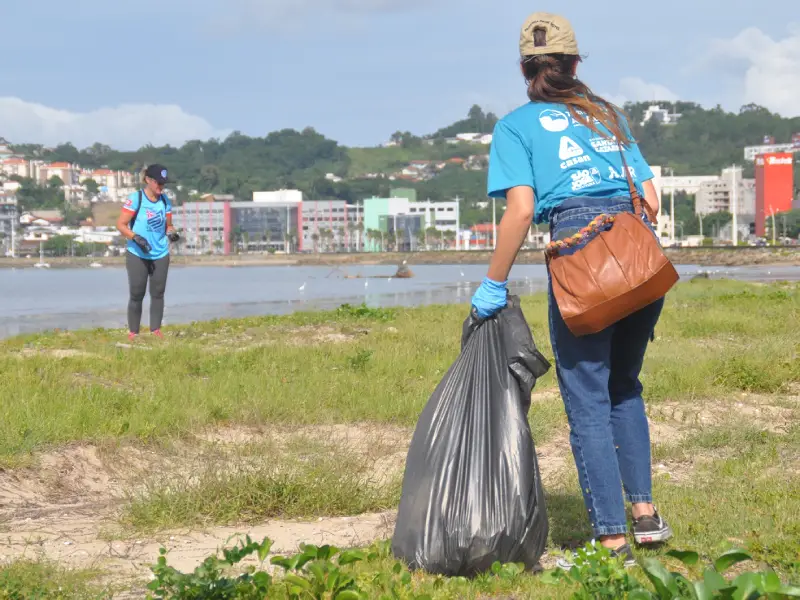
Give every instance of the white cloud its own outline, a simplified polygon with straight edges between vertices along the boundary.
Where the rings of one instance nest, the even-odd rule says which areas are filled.
[[[738,91],[740,95],[739,104],[756,103],[782,115],[788,117],[800,116],[800,26],[789,27],[789,35],[781,39],[774,39],[755,27],[747,28],[731,39],[717,39],[712,42],[708,54],[699,64],[708,71],[722,69],[734,72],[740,82]]]
[[[216,129],[201,117],[189,114],[176,105],[128,104],[98,109],[83,113],[58,109],[12,97],[0,97],[0,131],[4,137],[13,143],[37,143],[48,145],[69,142],[80,148],[100,142],[121,150],[137,149],[147,144],[159,145],[166,144],[179,145],[190,139],[208,139],[214,137],[225,137],[229,132]]]
[[[647,82],[640,78],[636,77],[625,77],[620,80],[617,93],[602,94],[606,99],[621,107],[626,102],[666,101],[673,102],[679,99],[678,95],[665,86],[660,84]]]

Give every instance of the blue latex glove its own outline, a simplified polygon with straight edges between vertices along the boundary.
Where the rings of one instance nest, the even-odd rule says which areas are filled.
[[[472,298],[472,305],[476,310],[479,317],[483,319],[491,317],[507,306],[507,281],[502,283],[494,281],[486,277]]]

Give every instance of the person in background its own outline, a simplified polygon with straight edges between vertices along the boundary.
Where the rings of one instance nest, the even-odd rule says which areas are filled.
[[[158,338],[163,338],[161,327],[164,310],[164,298],[170,261],[169,241],[177,242],[179,237],[172,223],[171,203],[164,193],[164,187],[168,182],[168,171],[163,165],[153,164],[143,169],[141,177],[141,189],[128,196],[117,222],[117,230],[127,239],[126,266],[129,284],[128,321],[129,339],[134,340],[139,335],[143,301],[149,280],[150,288],[150,332]]]
[[[547,13],[535,13],[526,20],[520,36],[521,70],[526,81],[529,102],[502,118],[495,127],[489,162],[488,195],[506,199],[508,206],[499,226],[499,237],[486,277],[472,299],[479,316],[487,319],[506,306],[508,274],[533,222],[549,223],[551,240],[566,239],[588,225],[598,215],[634,211],[620,151],[622,145],[629,173],[646,204],[645,211],[651,223],[658,212],[658,200],[652,180],[653,176],[630,132],[628,123],[621,111],[594,93],[576,76],[580,58],[574,32],[567,18]],[[638,544],[660,543],[672,537],[671,528],[655,509],[652,496],[650,436],[639,377],[646,349],[663,306],[663,298],[596,334],[576,338],[564,324],[550,285],[549,294],[549,323],[559,385],[570,427],[570,440],[583,497],[595,538],[629,566],[636,563],[626,537],[628,527],[623,490],[632,506],[633,537]],[[568,569],[572,561],[568,558],[560,564]]]

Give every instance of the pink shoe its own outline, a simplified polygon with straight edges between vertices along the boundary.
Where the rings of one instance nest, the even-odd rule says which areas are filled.
[[[154,336],[160,339],[164,339],[164,337],[160,329],[158,329],[151,332]]]
[[[137,334],[133,332],[129,332],[128,335],[128,340],[132,342],[135,341],[138,335],[139,334]]]

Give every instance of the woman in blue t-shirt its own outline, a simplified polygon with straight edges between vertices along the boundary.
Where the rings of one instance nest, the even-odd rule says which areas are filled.
[[[550,224],[551,239],[565,239],[589,224],[597,214],[634,211],[620,151],[621,142],[629,173],[646,202],[646,212],[652,222],[658,211],[658,199],[652,182],[653,174],[632,138],[626,118],[617,108],[593,93],[576,75],[580,57],[573,29],[565,17],[537,12],[526,20],[520,37],[521,69],[527,83],[530,102],[507,115],[496,125],[489,158],[488,195],[507,199],[507,209],[500,224],[497,245],[486,277],[472,300],[479,316],[487,318],[505,307],[507,277],[532,221]],[[558,380],[571,431],[570,439],[587,510],[596,538],[630,566],[634,558],[626,537],[628,529],[623,490],[632,507],[634,540],[640,544],[663,542],[673,535],[669,526],[659,515],[652,502],[650,439],[639,376],[647,346],[662,309],[664,298],[596,334],[577,338],[567,329],[550,288],[549,321]]]
[[[149,279],[151,300],[150,311],[150,332],[159,338],[163,337],[160,330],[164,311],[164,297],[170,260],[169,241],[177,241],[179,237],[172,224],[171,202],[163,192],[168,180],[167,168],[154,163],[143,171],[141,181],[142,189],[133,193],[127,198],[117,222],[117,228],[127,240],[126,265],[129,282],[130,296],[128,306],[129,339],[133,340],[139,335],[143,301]]]

